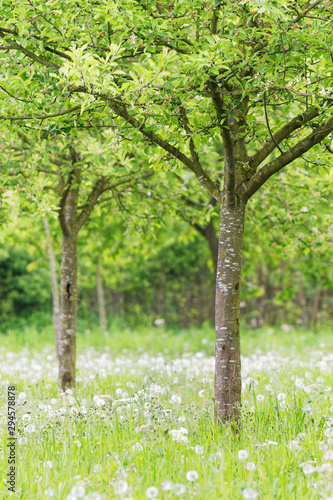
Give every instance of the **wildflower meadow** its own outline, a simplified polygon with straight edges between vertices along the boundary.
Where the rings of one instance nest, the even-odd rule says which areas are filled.
[[[327,0],[0,0],[0,500],[177,500],[333,500],[333,341],[332,334],[333,316],[333,3]]]
[[[96,332],[79,336],[77,389],[59,393],[56,381],[57,365],[54,349],[44,336],[36,349],[37,333],[30,332],[26,346],[21,336],[6,338],[1,350],[2,426],[2,459],[7,457],[6,441],[5,388],[14,383],[17,389],[17,489],[12,498],[33,499],[95,500],[109,499],[247,499],[332,498],[333,428],[333,396],[332,392],[333,340],[328,333],[319,335],[304,331],[287,333],[277,329],[265,329],[244,334],[242,365],[243,371],[242,392],[243,400],[241,426],[236,434],[230,426],[215,428],[213,420],[213,386],[214,372],[213,339],[209,330],[196,330],[178,333],[153,331],[112,333],[105,340]],[[1,499],[9,498],[4,469],[0,490]],[[8,349],[14,340],[21,343],[16,350]]]

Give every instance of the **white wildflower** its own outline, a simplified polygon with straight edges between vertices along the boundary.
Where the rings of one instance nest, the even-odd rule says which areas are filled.
[[[202,455],[204,452],[204,447],[200,445],[195,445],[194,450],[197,455]]]
[[[259,495],[259,493],[255,490],[251,488],[247,488],[243,490],[243,495],[246,500],[255,500]]]
[[[168,480],[161,483],[161,490],[164,491],[168,491],[172,490],[173,486],[173,483],[170,481]]]
[[[178,483],[173,486],[173,492],[175,495],[179,495],[179,496],[185,493],[186,491],[186,486],[180,483]]]
[[[127,492],[128,488],[128,485],[126,481],[122,480],[118,480],[114,485],[114,492],[119,495],[123,495]]]
[[[29,424],[24,428],[26,429],[24,429],[26,433],[33,433],[35,430],[35,425],[31,424]]]
[[[146,491],[146,496],[148,499],[152,499],[157,498],[158,494],[159,491],[157,487],[153,486],[149,487],[148,487]]]
[[[190,482],[196,481],[199,477],[198,473],[195,471],[188,471],[186,474],[186,479]]]
[[[326,454],[325,452],[323,459],[324,457],[324,460],[333,460],[333,450],[331,449],[327,451],[326,450]]]
[[[308,475],[314,472],[315,469],[313,465],[311,464],[305,464],[303,467],[303,473],[306,475]]]

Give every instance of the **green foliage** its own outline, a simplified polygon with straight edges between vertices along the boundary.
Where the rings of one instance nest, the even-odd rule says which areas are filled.
[[[8,326],[18,314],[24,316],[30,315],[32,310],[51,308],[51,304],[49,286],[49,273],[45,266],[40,266],[35,260],[31,260],[24,247],[12,247],[7,245],[0,250],[0,280],[1,284],[0,295],[0,320]],[[33,271],[38,266],[38,272]]]

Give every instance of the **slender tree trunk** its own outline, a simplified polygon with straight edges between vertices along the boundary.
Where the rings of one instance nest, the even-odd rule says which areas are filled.
[[[257,306],[258,315],[257,318],[257,327],[260,328],[264,323],[264,305],[266,297],[265,294],[265,290],[263,294],[258,297]],[[260,288],[265,289],[264,286],[264,274],[263,270],[262,265],[263,264],[259,263],[258,272],[258,284]]]
[[[47,241],[47,246],[50,266],[51,282],[52,293],[53,307],[53,320],[55,339],[56,352],[59,359],[60,340],[61,332],[60,307],[58,287],[56,265],[52,245],[49,225],[47,220],[44,217],[43,221],[45,229]]]
[[[96,266],[96,277],[97,293],[98,305],[99,313],[100,327],[104,335],[107,335],[107,321],[105,304],[105,300],[103,282],[101,274],[100,266],[99,261],[97,261]]]
[[[198,224],[194,224],[195,229],[205,238],[209,246],[212,258],[214,268],[213,275],[213,288],[212,299],[208,308],[206,316],[206,319],[211,318],[213,313],[215,300],[216,283],[217,267],[218,255],[218,251],[219,241],[217,237],[214,224],[212,218],[206,226],[202,227]]]
[[[208,224],[206,226],[204,230],[205,234],[205,237],[208,243],[212,257],[214,268],[214,284],[216,280],[217,269],[218,253],[219,242],[216,233],[214,224],[212,220],[210,220]]]
[[[298,300],[301,310],[301,317],[303,326],[308,327],[309,325],[307,310],[306,305],[306,301],[304,293],[304,291],[302,283],[300,283],[298,290]]]
[[[217,275],[215,321],[216,338],[215,371],[215,421],[224,423],[230,420],[237,422],[240,416],[241,392],[240,330],[240,296],[242,253],[244,226],[245,204],[241,201],[232,206],[227,206],[226,202],[222,200],[221,205],[221,211]]]
[[[317,322],[317,317],[319,310],[321,293],[322,291],[322,281],[319,281],[317,285],[316,292],[314,299],[313,309],[312,314],[312,321],[311,319],[312,326],[315,326]]]

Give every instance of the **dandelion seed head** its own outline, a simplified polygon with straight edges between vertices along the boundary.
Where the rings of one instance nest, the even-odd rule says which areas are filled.
[[[153,486],[146,488],[146,497],[149,499],[153,499],[157,498],[159,491],[157,487]]]
[[[188,471],[186,474],[186,479],[190,482],[196,481],[199,477],[199,474],[195,471]]]

